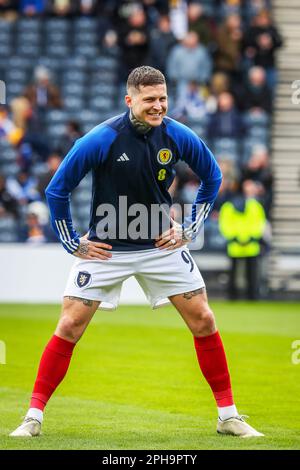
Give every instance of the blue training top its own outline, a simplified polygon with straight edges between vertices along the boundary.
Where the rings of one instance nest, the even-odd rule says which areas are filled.
[[[123,217],[124,205],[120,205],[120,196],[127,196],[127,207],[137,203],[142,204],[149,209],[149,217],[151,217],[151,205],[156,204],[171,206],[172,200],[168,190],[175,176],[174,166],[178,160],[185,161],[201,180],[201,182],[193,208],[191,220],[183,225],[186,236],[193,238],[198,233],[216,198],[222,179],[221,171],[213,155],[206,145],[194,132],[184,125],[168,117],[164,118],[161,125],[153,128],[146,134],[138,133],[130,121],[128,112],[110,119],[97,126],[76,142],[63,161],[46,189],[47,201],[50,209],[52,225],[64,247],[71,254],[78,248],[80,242],[79,237],[73,227],[70,210],[70,194],[88,172],[92,170],[93,179],[92,198],[88,240],[101,241],[112,245],[112,249],[120,251],[141,250],[154,248],[155,239],[149,235],[143,238],[133,239],[127,234],[120,234],[118,228],[124,232],[119,219]],[[107,203],[115,209],[117,227],[116,236],[112,236],[105,229],[105,221],[107,221]],[[133,218],[132,213],[128,217],[128,224]]]

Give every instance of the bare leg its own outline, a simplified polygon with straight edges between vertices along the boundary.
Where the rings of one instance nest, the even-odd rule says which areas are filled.
[[[55,335],[73,343],[77,343],[87,327],[100,303],[95,301],[77,297],[69,297],[64,297],[62,308],[61,316],[55,331]]]
[[[182,294],[171,296],[170,300],[180,314],[190,330],[195,337],[202,336],[206,336],[216,332],[216,327],[214,315],[208,304],[207,294],[205,288],[201,288],[196,290]]]

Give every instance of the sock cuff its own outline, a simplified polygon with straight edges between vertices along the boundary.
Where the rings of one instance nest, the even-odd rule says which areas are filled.
[[[220,335],[218,331],[216,331],[216,332],[210,335],[202,337],[195,337],[194,335],[194,342],[196,349],[201,350],[201,351],[215,349],[219,347],[223,347],[223,344]]]
[[[43,411],[40,409],[34,407],[30,407],[26,415],[26,417],[29,417],[38,420],[41,424],[43,421]]]
[[[47,349],[52,351],[63,356],[70,357],[76,344],[66,340],[56,335],[53,335],[46,347]]]

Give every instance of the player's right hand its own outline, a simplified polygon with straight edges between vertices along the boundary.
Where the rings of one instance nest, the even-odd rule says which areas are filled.
[[[80,240],[80,244],[77,250],[73,254],[73,255],[82,259],[91,260],[107,260],[111,258],[112,254],[106,250],[112,250],[112,246],[104,243],[95,242],[88,240],[83,236]]]

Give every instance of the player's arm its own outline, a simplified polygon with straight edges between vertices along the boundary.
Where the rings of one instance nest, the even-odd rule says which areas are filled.
[[[220,187],[222,179],[221,170],[212,153],[206,145],[195,133],[185,126],[173,121],[168,127],[169,134],[175,141],[179,149],[181,159],[186,162],[197,175],[201,182],[194,202],[192,208],[191,216],[184,221],[183,228],[183,238],[189,241],[193,240],[199,232],[204,222],[212,208]]]
[[[106,136],[105,130],[101,133],[90,133],[77,141],[64,159],[60,166],[47,187],[45,192],[50,212],[52,226],[66,251],[71,254],[89,259],[93,259],[93,257],[98,257],[104,246],[109,249],[109,245],[89,241],[85,239],[81,239],[73,226],[70,209],[70,195],[73,190],[90,170],[97,167],[100,164],[107,146],[109,139],[105,139]],[[106,143],[103,146],[102,141]]]

